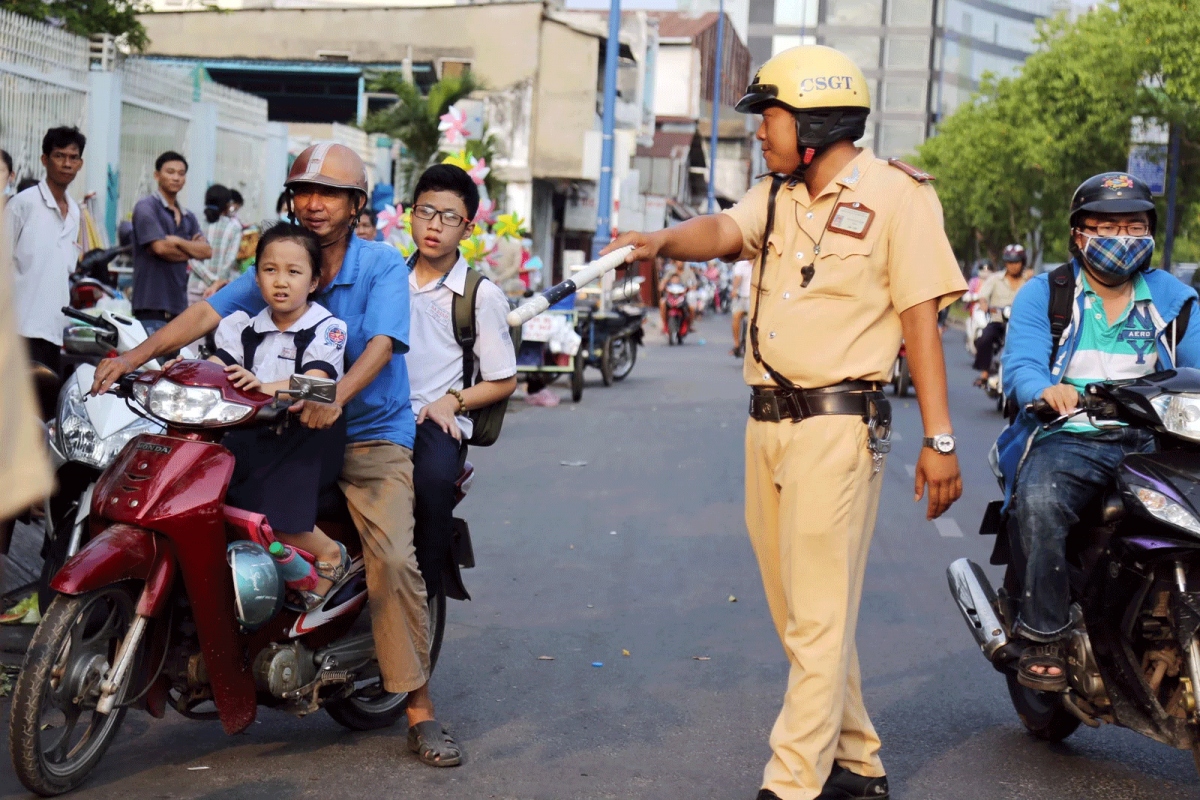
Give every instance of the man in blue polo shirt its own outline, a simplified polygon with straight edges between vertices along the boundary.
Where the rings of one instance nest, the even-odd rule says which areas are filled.
[[[300,422],[309,428],[329,428],[345,410],[348,440],[340,483],[362,540],[376,650],[385,691],[408,694],[409,747],[432,766],[454,766],[461,762],[460,750],[435,719],[428,684],[430,671],[428,599],[413,547],[413,477],[412,449],[416,432],[404,355],[408,348],[409,315],[408,272],[399,251],[385,244],[361,241],[351,232],[367,193],[366,171],[359,156],[343,144],[319,143],[299,154],[286,181],[298,221],[318,235],[322,243],[322,273],[315,299],[348,324],[347,371],[337,386],[337,402],[330,404],[300,403]],[[221,318],[239,310],[256,315],[265,305],[251,273],[244,274],[206,301],[194,304],[136,349],[98,365],[92,393],[98,393],[150,359],[188,343],[215,329]]]

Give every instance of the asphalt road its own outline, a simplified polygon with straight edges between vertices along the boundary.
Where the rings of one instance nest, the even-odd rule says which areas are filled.
[[[498,446],[472,452],[479,476],[461,511],[471,524],[478,567],[465,575],[474,601],[450,604],[446,640],[433,683],[439,715],[466,749],[465,765],[437,771],[421,765],[405,750],[403,730],[351,734],[322,713],[300,721],[269,710],[243,736],[225,737],[218,724],[132,715],[80,798],[438,797],[573,800],[577,798],[752,798],[758,789],[768,733],[785,686],[786,662],[768,616],[742,520],[742,433],[747,395],[737,363],[727,355],[727,321],[709,321],[681,348],[666,348],[654,337],[625,384],[605,390],[592,370],[582,404],[545,409],[517,403]],[[947,333],[953,407],[964,471],[965,496],[937,526],[913,503],[911,470],[921,443],[918,411],[913,400],[896,403],[897,442],[886,466],[887,481],[864,593],[859,640],[867,703],[881,734],[893,797],[899,800],[1152,799],[1200,798],[1200,784],[1190,756],[1120,729],[1080,730],[1062,745],[1049,746],[1027,737],[1010,705],[1002,678],[980,656],[947,592],[944,566],[963,554],[985,564],[992,542],[974,534],[984,506],[998,494],[985,455],[1002,422],[985,397],[973,388],[960,333]],[[23,796],[9,769],[0,767],[0,797]]]

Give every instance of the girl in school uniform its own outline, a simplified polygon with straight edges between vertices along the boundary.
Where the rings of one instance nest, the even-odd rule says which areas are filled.
[[[348,326],[312,299],[320,278],[320,244],[315,234],[298,225],[280,222],[263,234],[256,251],[256,280],[267,307],[253,317],[240,310],[223,319],[215,332],[216,354],[208,360],[225,364],[230,381],[239,388],[270,394],[289,387],[290,377],[296,373],[338,380],[342,377]],[[320,581],[312,591],[300,593],[307,610],[317,607],[331,587],[345,576],[350,563],[345,547],[315,528],[320,491],[335,484],[342,467],[345,439],[344,418],[327,431],[304,428],[291,418],[280,435],[270,428],[231,432],[222,443],[236,455],[236,466],[226,500],[229,505],[264,514],[279,541],[313,554]]]

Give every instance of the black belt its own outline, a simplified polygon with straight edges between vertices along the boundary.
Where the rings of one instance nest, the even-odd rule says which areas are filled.
[[[136,319],[141,320],[169,322],[178,315],[167,311],[159,310],[138,310],[133,313]]]
[[[865,423],[875,418],[885,426],[890,424],[890,406],[878,383],[869,381],[848,381],[833,386],[814,389],[784,389],[773,387],[753,387],[749,411],[751,418],[757,421],[778,422],[785,420],[799,421],[809,417],[823,415],[837,415],[860,416]]]

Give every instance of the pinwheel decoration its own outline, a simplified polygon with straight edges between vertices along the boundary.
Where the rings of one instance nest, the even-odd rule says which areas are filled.
[[[490,169],[487,165],[485,159],[478,159],[473,156],[469,157],[470,166],[466,171],[477,185],[483,185],[486,177],[490,173]]]
[[[461,242],[460,247],[460,251],[463,257],[471,266],[475,266],[486,260],[489,249],[487,244],[481,236],[474,235]]]
[[[383,210],[378,213],[377,220],[379,229],[385,241],[388,239],[393,231],[399,226],[403,224],[404,210],[402,205],[399,209],[391,204],[387,204]]]
[[[494,232],[497,236],[513,239],[519,239],[521,231],[525,224],[517,212],[512,212],[497,216]]]
[[[495,202],[486,197],[481,197],[479,205],[474,221],[481,225],[489,225],[493,223],[496,206]]]
[[[460,147],[464,145],[467,139],[468,133],[466,125],[466,114],[455,106],[451,106],[446,113],[440,116],[438,130],[444,134],[447,144],[453,147]]]

